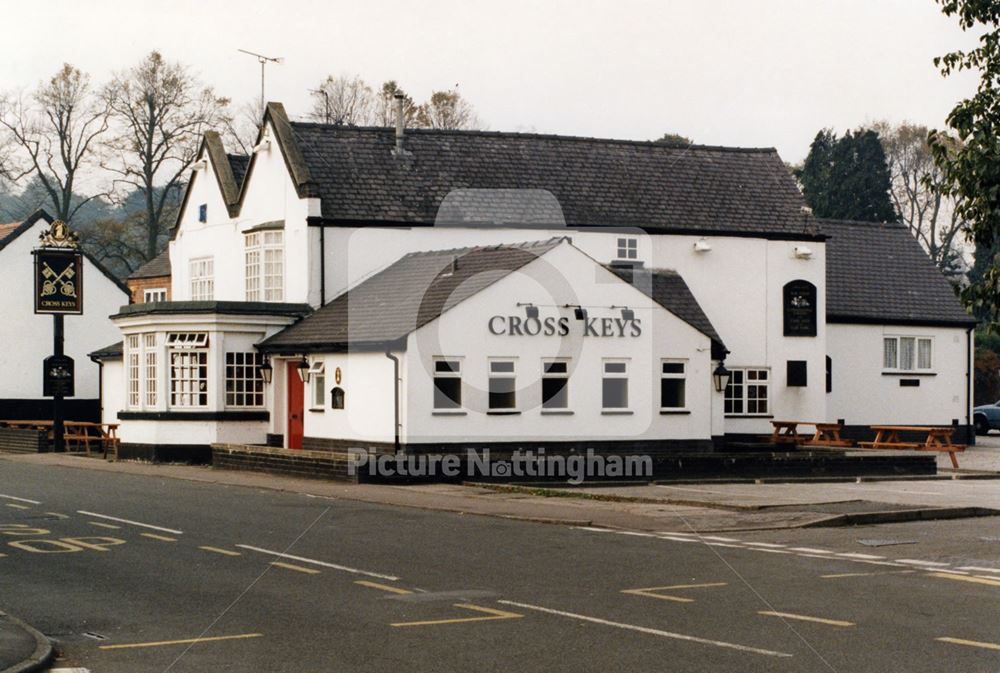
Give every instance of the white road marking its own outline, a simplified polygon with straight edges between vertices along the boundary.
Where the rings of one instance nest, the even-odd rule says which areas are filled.
[[[803,552],[809,554],[835,554],[832,551],[823,549],[807,547],[790,547],[790,551]]]
[[[53,668],[49,669],[49,673],[91,673],[90,669],[82,668]]]
[[[757,542],[747,542],[743,543],[749,546],[762,547],[775,549],[780,548],[785,548],[787,545],[773,543]]]
[[[655,534],[651,533],[632,531],[621,531],[621,534],[626,535],[640,537],[657,537]]]
[[[238,544],[234,546],[237,547],[282,558],[290,559],[351,573],[393,581],[397,581],[401,578],[395,576],[377,573],[303,557],[285,553],[260,548],[248,545]]]
[[[511,606],[607,626],[668,638],[692,642],[745,652],[778,657],[791,657],[791,654],[709,639],[683,634],[607,620],[599,618],[528,604],[506,600],[499,600],[498,603]]]
[[[964,566],[962,567],[958,567],[958,570],[962,570],[975,572],[979,572],[1000,573],[1000,569],[996,568],[989,568],[974,566]]]
[[[923,566],[934,567],[936,568],[949,566],[949,563],[927,561],[912,559],[896,559],[896,562],[905,564]]]
[[[0,494],[0,498],[37,505],[43,504],[39,501],[24,498],[7,495]]]
[[[118,522],[168,533],[180,535],[183,531],[176,530],[116,517],[85,511],[78,510],[77,513],[82,515],[94,517]]]
[[[777,554],[792,554],[792,552],[780,549],[760,548],[751,548],[747,550],[753,551]]]
[[[727,537],[717,536],[705,535],[700,537],[703,539],[724,542],[742,542],[739,540]]]
[[[690,543],[696,543],[699,541],[697,539],[691,538],[673,537],[675,536],[661,534],[659,537],[660,539],[669,540],[677,542]]]
[[[741,545],[735,544],[731,544],[720,542],[705,542],[704,544],[708,546],[719,547],[733,548],[740,549],[746,549]]]
[[[609,529],[596,527],[586,526],[577,526],[573,528],[580,530],[584,530],[592,532],[607,533],[616,532]]]
[[[882,560],[886,558],[883,556],[860,553],[851,552],[849,553],[836,553],[836,555],[842,557],[847,558],[869,560]]]

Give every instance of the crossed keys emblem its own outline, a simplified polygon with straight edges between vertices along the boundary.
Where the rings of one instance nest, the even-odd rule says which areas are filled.
[[[44,279],[41,291],[41,296],[46,297],[57,293],[57,284],[59,284],[59,292],[66,297],[76,298],[76,288],[73,278],[76,276],[73,264],[69,264],[61,273],[57,273],[51,268],[47,262],[43,262],[42,275]]]

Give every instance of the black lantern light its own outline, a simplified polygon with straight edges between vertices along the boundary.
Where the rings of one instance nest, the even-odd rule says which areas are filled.
[[[273,368],[271,364],[270,359],[265,359],[259,368],[260,374],[265,384],[271,384],[273,377]]]
[[[576,306],[574,310],[575,318],[578,320],[586,320],[588,316],[588,312],[587,309],[581,306]]]
[[[531,303],[525,305],[526,318],[531,319],[537,319],[539,316],[539,308]]]
[[[624,320],[630,321],[635,319],[635,311],[627,307],[623,307],[621,313],[623,321]]]
[[[729,370],[724,367],[724,362],[720,361],[719,364],[713,372],[714,385],[717,392],[723,392],[727,387],[731,374]]]
[[[310,376],[310,366],[308,361],[304,355],[296,364],[297,372],[303,383],[308,383]]]

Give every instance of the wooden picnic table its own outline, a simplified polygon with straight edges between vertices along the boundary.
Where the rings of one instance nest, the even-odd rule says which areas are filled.
[[[75,443],[77,449],[83,446],[88,456],[91,452],[91,442],[98,442],[104,453],[104,458],[108,457],[109,449],[113,449],[115,459],[117,457],[119,442],[117,431],[119,424],[113,423],[103,423],[80,421],[64,421],[64,439],[69,443]],[[53,428],[54,422],[50,420],[0,420],[0,426],[13,428],[30,429],[47,432],[50,442],[53,437]]]
[[[871,429],[876,432],[875,440],[871,442],[863,442],[859,443],[860,448],[883,449],[902,449],[947,452],[955,469],[960,468],[955,453],[965,451],[966,445],[952,444],[952,438],[955,427],[949,426],[915,426],[871,425]],[[923,442],[901,441],[899,434],[904,433],[922,433],[925,437]]]
[[[847,446],[851,444],[850,440],[845,440],[841,438],[842,425],[838,423],[832,423],[805,421],[771,421],[774,429],[770,439],[776,444],[786,443],[803,444],[810,444],[824,446]],[[814,426],[816,432],[809,434],[799,434],[798,425]]]

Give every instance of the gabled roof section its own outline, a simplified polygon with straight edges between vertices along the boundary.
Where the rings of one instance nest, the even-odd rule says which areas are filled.
[[[38,209],[22,223],[10,223],[6,225],[0,225],[6,228],[7,233],[0,238],[0,252],[21,235],[30,229],[41,220],[50,225],[55,220],[43,209]],[[80,251],[87,260],[130,298],[131,292],[127,285],[113,274],[101,263],[83,248],[81,246]]]
[[[244,178],[246,174],[250,159],[249,155],[235,154],[227,154],[227,158],[237,187],[237,192],[241,189]]]
[[[230,156],[226,154],[221,137],[216,131],[207,131],[204,136],[203,147],[209,158],[222,196],[231,217],[235,216],[238,212],[238,204],[243,175],[246,171],[244,166],[238,181],[235,175]]]
[[[129,279],[138,279],[162,277],[167,277],[171,276],[171,271],[169,251],[169,246],[156,257],[142,265],[128,276]]]
[[[819,220],[820,227],[829,237],[826,244],[827,322],[971,327],[977,322],[962,307],[952,287],[904,224],[892,223],[876,223],[834,220]]]
[[[361,347],[396,343],[458,304],[550,251],[569,239],[558,237],[539,242],[411,253],[352,288],[309,316],[259,344],[258,349],[268,352],[298,352],[325,348],[340,349],[349,345]]]
[[[43,209],[38,209],[30,216],[22,222],[13,222],[0,225],[0,250],[1,250],[17,239],[20,235],[29,230],[40,220],[44,220],[45,223],[52,224],[53,218]]]
[[[634,286],[677,317],[711,339],[713,344],[713,359],[723,359],[728,352],[723,341],[682,277],[675,270],[657,269],[650,270],[638,269],[634,270],[611,266],[607,268],[613,273]]]
[[[300,196],[320,197],[323,218],[332,223],[426,225],[434,223],[439,207],[450,192],[461,189],[546,190],[556,196],[569,226],[634,227],[661,233],[727,234],[808,240],[819,236],[813,217],[803,210],[805,202],[775,149],[745,149],[500,132],[406,129],[404,156],[394,152],[394,130],[385,128],[363,128],[288,121],[279,105],[273,104],[268,108]]]

